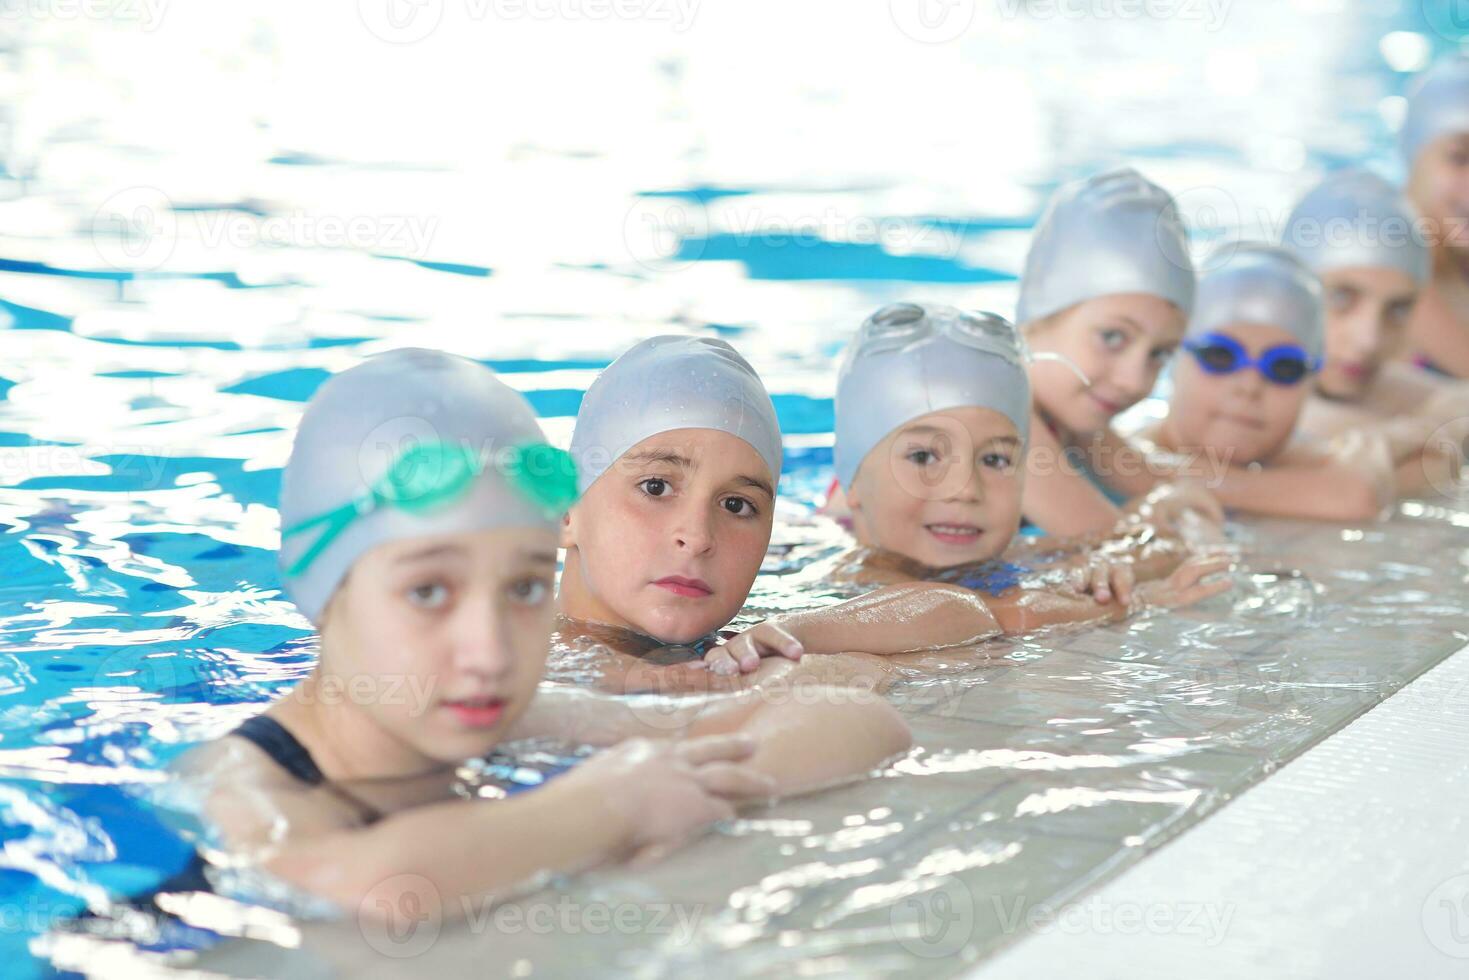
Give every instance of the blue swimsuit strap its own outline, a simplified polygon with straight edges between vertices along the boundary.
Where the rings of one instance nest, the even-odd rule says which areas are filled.
[[[1008,562],[992,562],[965,572],[953,580],[955,584],[977,591],[997,596],[1008,590],[1020,586],[1021,577],[1032,570],[1026,566]]]

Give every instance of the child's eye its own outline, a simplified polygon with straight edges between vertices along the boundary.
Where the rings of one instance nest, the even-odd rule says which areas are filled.
[[[904,458],[920,466],[926,466],[938,461],[939,457],[937,453],[930,449],[922,448],[910,450]]]
[[[550,583],[540,577],[531,577],[513,582],[509,589],[511,600],[518,604],[528,606],[540,606],[550,594]]]
[[[1161,364],[1165,363],[1172,357],[1175,352],[1176,348],[1169,347],[1163,348],[1156,348],[1150,352],[1150,358],[1154,363]]]
[[[1409,318],[1414,305],[1411,301],[1394,303],[1389,307],[1387,316],[1389,321],[1396,326],[1406,322]]]
[[[408,600],[414,605],[424,609],[439,609],[448,601],[449,590],[443,583],[435,582],[422,584],[414,587],[408,591]]]
[[[995,469],[1008,469],[1013,463],[1012,457],[1007,454],[997,452],[984,454],[980,459],[984,466]]]
[[[1353,305],[1355,298],[1355,292],[1350,289],[1337,287],[1330,290],[1327,296],[1327,304],[1330,309],[1337,311],[1345,311]]]
[[[669,488],[667,481],[661,478],[648,478],[641,481],[638,485],[648,496],[659,497],[665,495]]]
[[[1117,351],[1122,349],[1126,346],[1128,338],[1126,333],[1122,330],[1117,328],[1103,328],[1098,335],[1100,342],[1105,349],[1111,351]]]
[[[736,496],[731,496],[723,499],[721,503],[725,510],[738,517],[753,517],[758,512],[753,503],[745,498]]]

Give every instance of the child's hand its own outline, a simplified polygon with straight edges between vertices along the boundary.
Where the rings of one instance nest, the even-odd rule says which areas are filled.
[[[742,765],[755,751],[755,741],[745,734],[695,737],[674,742],[659,742],[632,738],[589,760],[566,778],[602,780],[607,789],[603,798],[625,825],[628,849],[641,859],[651,859],[671,850],[714,821],[733,818],[737,802],[770,799],[776,787],[773,778]]]
[[[1108,604],[1114,596],[1124,605],[1131,604],[1136,578],[1131,560],[1093,554],[1086,565],[1073,571],[1073,584],[1080,593],[1089,594],[1100,604]]]
[[[1223,506],[1215,495],[1199,484],[1185,480],[1178,480],[1161,486],[1151,492],[1137,511],[1138,516],[1157,525],[1177,531],[1183,527],[1184,515],[1189,512],[1198,513],[1216,525],[1222,525],[1226,519]]]
[[[805,651],[802,645],[791,631],[774,620],[767,620],[752,627],[706,653],[703,661],[713,673],[728,675],[751,672],[757,669],[762,657],[783,656],[798,662]]]
[[[1154,607],[1171,608],[1191,605],[1229,590],[1234,583],[1227,576],[1210,581],[1203,581],[1206,577],[1229,571],[1233,561],[1227,557],[1193,558],[1182,564],[1167,579],[1146,583],[1135,588],[1136,608]]]

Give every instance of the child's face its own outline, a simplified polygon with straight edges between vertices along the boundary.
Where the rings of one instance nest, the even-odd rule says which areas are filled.
[[[1065,364],[1042,360],[1031,367],[1032,388],[1039,408],[1056,423],[1075,434],[1089,434],[1103,429],[1115,415],[1138,402],[1151,392],[1160,371],[1181,342],[1186,322],[1176,306],[1155,296],[1137,293],[1105,296],[1084,301],[1028,328],[1025,336],[1033,350],[1061,354],[1077,365],[1092,383],[1089,388]]]
[[[1375,378],[1382,364],[1398,351],[1418,293],[1417,282],[1405,272],[1394,268],[1365,266],[1331,270],[1322,275],[1326,304],[1326,348],[1325,365],[1316,379],[1317,390],[1329,397],[1350,400],[1361,399]]]
[[[1175,388],[1170,404],[1168,423],[1180,448],[1208,448],[1221,455],[1229,466],[1267,460],[1284,447],[1292,433],[1312,383],[1309,374],[1295,384],[1286,385],[1267,380],[1257,367],[1242,367],[1229,374],[1207,374],[1193,356],[1182,356],[1175,370]],[[1273,347],[1298,344],[1292,334],[1280,327],[1254,323],[1235,323],[1214,331],[1235,339],[1254,360]]]
[[[323,618],[321,671],[338,685],[334,690],[372,716],[376,723],[426,758],[450,762],[485,754],[529,705],[544,670],[553,618],[556,534],[550,529],[503,529],[464,534],[426,537],[383,544],[361,555],[329,604]]]
[[[775,487],[768,467],[749,442],[719,430],[696,428],[661,433],[636,444],[595,481],[568,516],[563,541],[568,549],[560,605],[566,615],[628,628],[668,643],[691,643],[726,625],[744,604],[767,549],[772,531]]]
[[[1432,222],[1444,245],[1453,248],[1469,248],[1469,133],[1443,135],[1428,144],[1421,150],[1413,168],[1409,184],[1409,195],[1424,217]]]
[[[1016,426],[1001,413],[981,408],[958,408],[920,416],[889,435],[865,457],[848,491],[854,533],[860,544],[901,554],[930,567],[940,568],[992,559],[1002,552],[1019,529],[1023,452]]]

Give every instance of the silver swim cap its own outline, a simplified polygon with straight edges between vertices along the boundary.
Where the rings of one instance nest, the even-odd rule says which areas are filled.
[[[282,474],[280,505],[282,540],[278,560],[286,593],[314,624],[356,560],[376,545],[401,539],[511,527],[557,527],[575,486],[569,458],[548,446],[528,402],[480,363],[437,350],[401,349],[378,355],[329,379],[313,396],[300,422],[289,460]],[[552,469],[538,474],[526,461],[553,462]],[[543,494],[547,481],[560,484],[560,493]]]
[[[1319,275],[1328,270],[1352,267],[1386,267],[1403,271],[1421,284],[1430,274],[1430,255],[1417,221],[1419,215],[1393,184],[1367,171],[1349,170],[1330,175],[1302,198],[1288,218],[1282,243]]]
[[[1022,274],[1016,319],[1022,326],[1093,298],[1124,293],[1147,293],[1171,302],[1187,316],[1191,311],[1195,290],[1195,273],[1188,246],[1188,238],[1172,196],[1131,168],[1118,168],[1058,188],[1035,230]]]
[[[1448,134],[1469,133],[1469,57],[1457,54],[1442,59],[1422,74],[1409,91],[1407,98],[1407,108],[1399,135],[1400,147],[1410,172],[1422,150],[1435,139]]]
[[[1185,336],[1191,340],[1235,323],[1259,323],[1286,329],[1313,358],[1321,358],[1324,346],[1324,311],[1320,281],[1306,265],[1288,250],[1260,243],[1247,242],[1222,245],[1209,260],[1209,270],[1200,279],[1194,311]]]
[[[577,463],[583,493],[626,452],[653,435],[677,429],[704,428],[726,432],[749,443],[767,464],[773,480],[779,480],[782,464],[781,438],[774,405],[756,371],[726,342],[715,339],[670,335],[644,339],[615,360],[589,387],[579,409],[570,450]]]
[[[900,303],[881,307],[864,322],[846,350],[839,371],[835,407],[834,465],[841,486],[849,489],[865,457],[892,432],[915,418],[945,409],[977,407],[995,410],[1013,422],[1023,443],[1027,441],[1031,407],[1030,385],[1025,366],[1027,355],[1012,323],[992,313],[966,313],[945,305]]]

